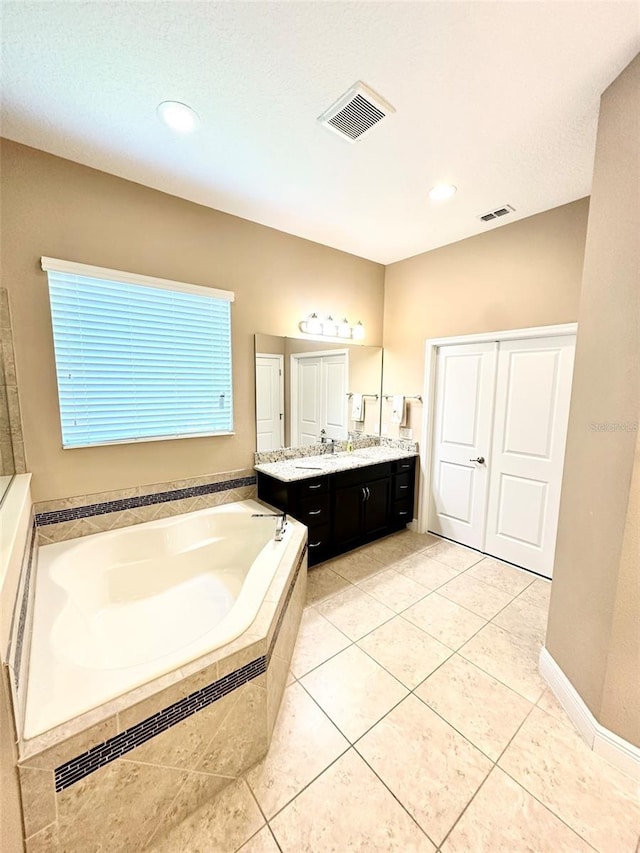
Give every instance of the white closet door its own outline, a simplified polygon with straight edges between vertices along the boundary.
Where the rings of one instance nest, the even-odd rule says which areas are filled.
[[[477,549],[483,549],[485,531],[488,478],[486,459],[489,455],[493,412],[497,342],[448,346],[440,347],[437,355],[433,471],[430,501],[430,530]]]
[[[490,554],[551,577],[553,566],[573,367],[575,336],[557,337],[501,342],[498,355],[493,447],[490,458],[490,484],[485,545],[483,550]]]
[[[256,413],[257,435],[257,451],[264,451],[281,448],[284,444],[283,418],[284,404],[283,381],[283,356],[275,354],[256,354]]]

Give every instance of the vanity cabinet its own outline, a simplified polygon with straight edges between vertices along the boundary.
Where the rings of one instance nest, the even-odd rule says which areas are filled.
[[[331,517],[332,543],[341,550],[347,550],[370,538],[374,538],[388,532],[391,485],[391,463],[383,463],[332,475],[331,492]]]
[[[415,457],[379,463],[301,480],[286,482],[258,471],[258,498],[286,512],[308,527],[309,565],[313,565],[403,528],[413,517],[415,470]]]

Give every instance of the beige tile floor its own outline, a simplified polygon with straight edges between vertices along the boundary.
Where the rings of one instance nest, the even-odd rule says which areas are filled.
[[[474,853],[636,853],[640,823],[637,784],[587,748],[538,674],[537,659],[544,636],[551,583],[533,575],[432,536],[403,532],[309,571],[308,598],[291,667],[291,674],[268,755],[258,766],[174,830],[154,848],[155,853],[317,853],[351,851]]]

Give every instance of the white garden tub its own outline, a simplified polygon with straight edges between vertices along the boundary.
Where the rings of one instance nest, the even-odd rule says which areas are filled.
[[[23,736],[30,739],[130,690],[226,644],[240,636],[253,622],[282,558],[293,524],[289,524],[282,541],[275,541],[276,518],[253,518],[250,514],[266,510],[255,501],[244,501],[41,547],[39,551],[28,687]]]

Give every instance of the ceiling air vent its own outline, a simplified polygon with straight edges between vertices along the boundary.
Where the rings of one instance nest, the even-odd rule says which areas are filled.
[[[478,217],[481,221],[487,222],[511,213],[515,211],[515,208],[512,206],[507,204],[497,208],[482,215]]]
[[[393,107],[359,80],[329,108],[317,119],[321,124],[344,139],[352,143],[362,138],[376,125],[389,114],[396,111]]]

